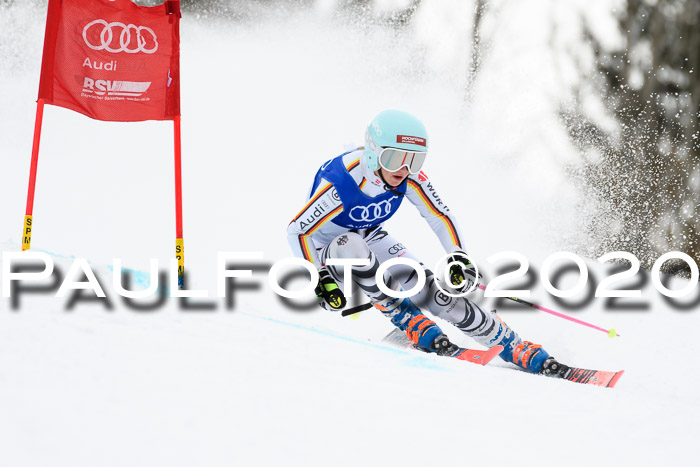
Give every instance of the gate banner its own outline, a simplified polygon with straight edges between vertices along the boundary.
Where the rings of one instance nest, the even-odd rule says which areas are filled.
[[[179,0],[166,0],[162,5],[151,7],[139,6],[128,0],[49,0],[39,94],[46,103],[70,109],[97,120],[116,121],[173,120],[180,112],[179,28],[180,10]]]

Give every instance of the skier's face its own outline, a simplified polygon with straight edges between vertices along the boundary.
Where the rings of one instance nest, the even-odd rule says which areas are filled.
[[[397,171],[391,172],[383,168],[380,169],[382,176],[387,183],[391,186],[396,186],[400,185],[409,174],[408,167],[404,166]]]

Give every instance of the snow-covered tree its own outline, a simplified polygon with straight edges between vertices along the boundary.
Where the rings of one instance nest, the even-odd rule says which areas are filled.
[[[589,81],[618,125],[614,132],[604,128],[582,110],[573,118],[566,118],[572,137],[585,149],[597,152],[598,156],[590,160],[583,172],[584,188],[597,199],[600,210],[589,221],[590,234],[599,241],[599,251],[625,250],[636,254],[646,267],[650,267],[659,255],[670,250],[684,251],[700,263],[700,128],[698,124],[700,113],[700,82],[698,78],[700,55],[700,3],[695,0],[628,0],[616,12],[622,39],[617,46],[609,46],[596,35],[594,25],[587,25],[588,38],[596,58],[596,72]],[[685,264],[667,265],[666,269],[672,272],[688,269]]]

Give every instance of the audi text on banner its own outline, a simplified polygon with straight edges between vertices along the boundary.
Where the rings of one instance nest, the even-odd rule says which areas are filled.
[[[130,0],[49,0],[39,97],[47,103],[70,109],[98,120],[117,121],[170,120],[180,114],[179,45],[179,0],[168,0],[161,5],[152,7],[138,6]]]

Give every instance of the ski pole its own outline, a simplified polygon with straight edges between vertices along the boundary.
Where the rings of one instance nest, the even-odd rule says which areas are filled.
[[[609,337],[621,336],[612,328],[608,330],[586,322],[581,320],[547,308],[532,303],[515,297],[503,297],[516,302],[539,310],[553,315],[558,317],[563,318],[582,325],[607,333]],[[487,288],[483,285],[479,285],[480,289],[484,290]]]
[[[367,302],[369,303],[362,304],[342,311],[341,314],[344,317],[352,315],[371,308],[373,306],[371,302]]]

